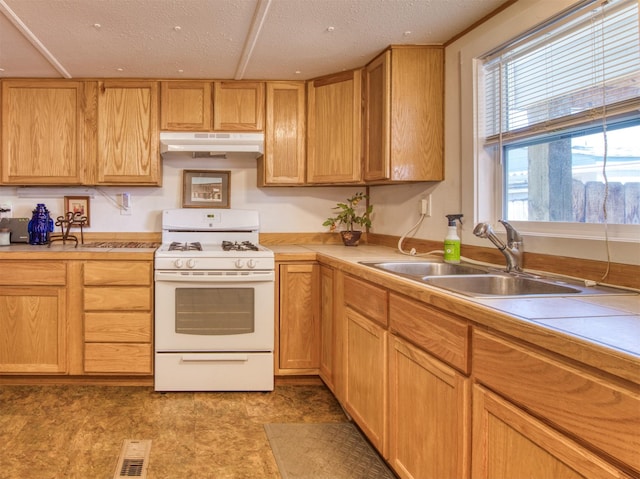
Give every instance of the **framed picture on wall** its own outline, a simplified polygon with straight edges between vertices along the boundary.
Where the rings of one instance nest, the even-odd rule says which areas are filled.
[[[194,170],[183,170],[183,188],[182,207],[187,208],[230,208],[230,171]]]
[[[86,217],[86,221],[83,226],[90,226],[90,196],[64,196],[64,209],[65,213],[70,212],[74,213],[74,216],[78,216]]]

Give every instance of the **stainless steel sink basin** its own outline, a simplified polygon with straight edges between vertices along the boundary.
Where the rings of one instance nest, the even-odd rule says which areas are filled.
[[[440,261],[380,261],[378,262],[361,262],[361,264],[402,277],[460,294],[476,298],[490,298],[552,296],[595,295],[616,295],[637,294],[632,291],[604,286],[585,286],[582,282],[551,276],[541,276],[528,273],[509,273],[495,269],[465,264],[453,264]]]
[[[414,261],[416,262],[395,262],[361,263],[371,267],[400,275],[417,278],[436,276],[479,275],[488,273],[485,269],[473,267],[468,265],[426,261],[422,262]]]
[[[563,283],[508,275],[490,275],[481,276],[449,277],[424,277],[423,281],[428,284],[474,297],[499,296],[562,295],[580,294],[583,289]]]

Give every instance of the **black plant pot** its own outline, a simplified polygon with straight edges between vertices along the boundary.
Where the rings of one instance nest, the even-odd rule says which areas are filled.
[[[340,232],[342,240],[345,246],[358,246],[359,241],[362,233],[362,231],[342,231]]]

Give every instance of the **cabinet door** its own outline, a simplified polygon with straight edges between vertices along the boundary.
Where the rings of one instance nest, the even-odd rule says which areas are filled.
[[[308,136],[307,181],[311,183],[357,183],[361,181],[361,123],[362,125],[361,70],[355,70],[314,80],[308,83]]]
[[[156,82],[144,81],[105,81],[99,83],[98,101],[97,184],[126,184],[161,185],[161,171],[159,149],[158,116],[158,88]]]
[[[316,375],[319,367],[320,347],[320,324],[318,298],[318,264],[286,264],[279,267],[280,314],[279,319],[279,369],[311,369]]]
[[[473,438],[472,477],[480,479],[507,479],[529,477],[575,479],[584,478],[623,478],[628,476],[543,423],[481,386],[475,385],[473,393]]]
[[[264,128],[265,86],[263,82],[221,81],[214,84],[215,91],[214,96],[214,130],[219,131],[262,131]]]
[[[161,86],[161,104],[160,108],[161,118],[161,129],[168,131],[210,131],[212,127],[212,83],[204,81],[162,81]]]
[[[320,363],[320,376],[331,391],[335,393],[335,389],[333,380],[334,376],[334,369],[336,366],[335,356],[336,352],[336,312],[334,306],[334,269],[324,265],[320,267],[320,296],[321,340]]]
[[[303,184],[305,180],[306,149],[305,128],[305,84],[301,82],[267,82],[266,99],[265,152],[263,157],[259,161],[259,169],[258,180],[261,186]]]
[[[364,160],[365,170],[363,174],[365,181],[373,183],[384,183],[410,181],[438,181],[444,179],[444,115],[443,111],[444,91],[444,55],[441,46],[394,46],[372,61],[365,69],[364,136],[365,151]]]
[[[542,418],[591,447],[598,450],[638,471],[640,467],[640,397],[637,387],[625,387],[613,378],[609,379],[577,367],[559,357],[552,356],[543,351],[474,328],[472,341],[473,359],[473,373],[476,380],[524,408],[532,414]]]
[[[391,336],[389,358],[389,462],[401,478],[421,479],[464,478],[469,477],[470,397],[469,380],[452,368],[408,343]]]
[[[346,308],[345,312],[347,324],[346,339],[346,394],[345,407],[375,447],[386,457],[386,451],[385,443],[387,424],[386,419],[387,395],[387,331],[350,308]]]
[[[366,66],[364,73],[364,92],[365,96],[364,125],[364,181],[386,179],[390,177],[389,139],[390,109],[390,98],[391,52],[387,51]]]
[[[84,111],[85,101],[83,83],[72,81],[26,80],[3,80],[2,85],[2,147],[1,182],[7,184],[35,185],[40,184],[81,184],[84,180],[84,152],[85,116]]]
[[[9,287],[3,286],[0,292],[0,372],[15,373],[65,373],[67,368],[66,351],[66,293],[64,287],[35,286]]]
[[[391,164],[391,180],[396,181],[440,181],[444,179],[444,51],[442,47],[422,47],[408,46],[393,49],[392,54],[390,146]]]

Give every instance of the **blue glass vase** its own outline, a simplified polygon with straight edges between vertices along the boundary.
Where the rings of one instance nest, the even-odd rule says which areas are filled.
[[[28,224],[29,244],[36,245],[48,244],[50,233],[54,231],[54,223],[50,216],[49,211],[44,204],[37,204],[36,208],[32,211],[33,214],[31,219]]]

